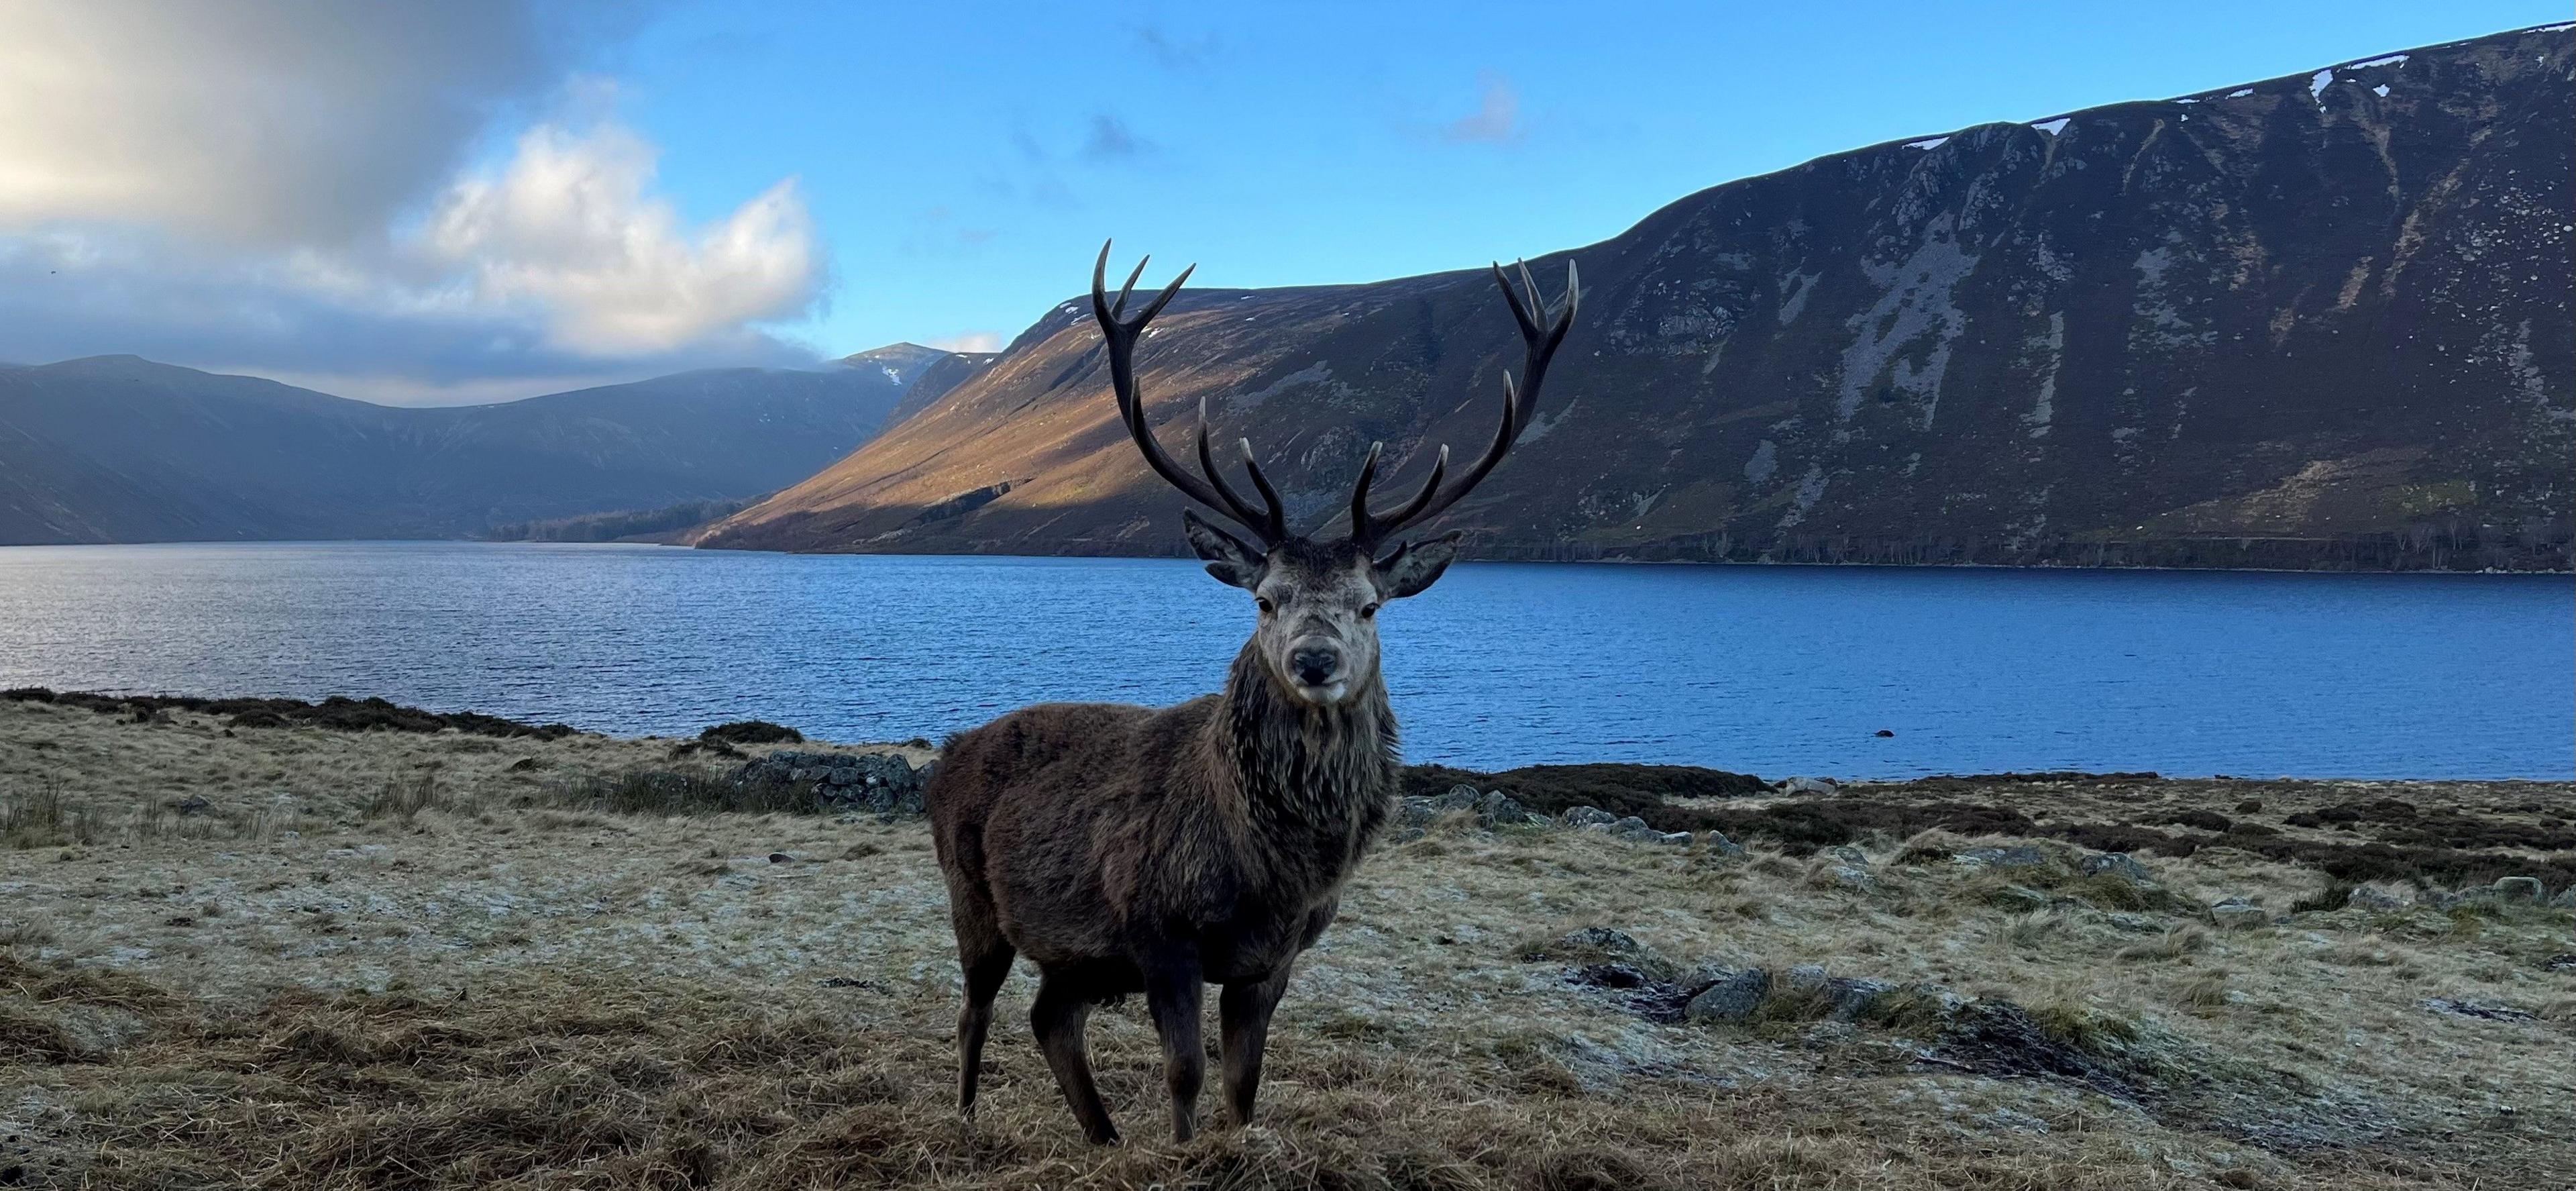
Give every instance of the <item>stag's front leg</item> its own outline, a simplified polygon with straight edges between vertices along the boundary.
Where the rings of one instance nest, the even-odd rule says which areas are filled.
[[[1172,1099],[1172,1116],[1175,1141],[1187,1142],[1197,1131],[1197,1101],[1203,1084],[1205,1063],[1201,1027],[1204,980],[1202,965],[1195,945],[1177,945],[1159,950],[1144,966],[1148,1004],[1166,1056],[1167,1083]]]
[[[1274,1011],[1288,983],[1291,968],[1286,964],[1261,979],[1225,984],[1220,999],[1222,1074],[1232,1123],[1238,1128],[1250,1125],[1261,1075],[1268,1030]]]

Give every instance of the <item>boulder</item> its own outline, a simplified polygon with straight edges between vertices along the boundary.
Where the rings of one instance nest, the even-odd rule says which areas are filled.
[[[2546,896],[2545,886],[2539,879],[2528,876],[2506,876],[2494,882],[2492,888],[2499,898],[2506,901],[2525,901],[2538,902]]]
[[[2038,847],[2026,845],[1980,847],[1962,850],[1952,856],[1953,863],[1965,867],[1988,867],[2005,868],[2046,867],[2051,863],[2048,854]]]
[[[1710,830],[1702,834],[1706,853],[1711,856],[1732,858],[1745,856],[1748,852],[1744,847],[1732,841],[1722,831]]]
[[[1605,827],[1618,822],[1619,817],[1591,806],[1576,806],[1564,812],[1562,818],[1568,826],[1578,827],[1601,826]]]
[[[2232,896],[2215,903],[2210,908],[2210,914],[2214,923],[2220,927],[2229,929],[2263,925],[2269,922],[2270,917],[2266,911],[2240,896]]]
[[[2557,908],[2576,909],[2576,885],[2572,885],[2551,899],[2550,905]]]
[[[1839,793],[1839,786],[1833,779],[1801,776],[1784,779],[1773,787],[1778,792],[1797,796],[1832,797]]]
[[[1722,975],[1690,998],[1684,1009],[1684,1020],[1692,1022],[1741,1022],[1749,1018],[1769,994],[1771,981],[1768,972],[1760,968],[1748,968]]]
[[[2127,853],[2087,853],[2080,859],[2079,868],[2084,876],[2094,876],[2108,874],[2140,884],[2153,884],[2152,874],[2143,864]]]
[[[1878,882],[1866,868],[1845,864],[1838,864],[1831,869],[1828,875],[1830,882],[1837,887],[1855,892],[1866,893],[1874,892],[1878,887]]]
[[[2347,900],[2348,907],[2377,912],[2397,912],[2409,909],[2417,902],[2413,890],[2404,886],[2373,882],[2354,886]]]
[[[2013,884],[2001,887],[1988,896],[1994,905],[2007,910],[2028,912],[2047,908],[2051,902],[2047,894],[2027,886]]]
[[[1686,846],[1692,841],[1689,832],[1666,833],[1656,830],[1636,816],[1629,816],[1605,822],[1584,822],[1583,829],[1602,832],[1629,842],[1673,846]]]

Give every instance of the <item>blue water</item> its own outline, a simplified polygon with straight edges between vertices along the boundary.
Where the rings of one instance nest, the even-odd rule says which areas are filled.
[[[1381,616],[1390,688],[1412,759],[1494,767],[1549,761],[1638,760],[1856,778],[2059,768],[2269,776],[2576,777],[2576,585],[2564,577],[2448,576],[1475,564]],[[1249,599],[1179,560],[799,556],[600,545],[365,543],[0,548],[0,685],[225,695],[375,694],[439,710],[469,709],[622,733],[682,734],[725,719],[765,717],[835,741],[934,737],[1028,702],[1077,699],[1169,703],[1214,689],[1251,623]]]

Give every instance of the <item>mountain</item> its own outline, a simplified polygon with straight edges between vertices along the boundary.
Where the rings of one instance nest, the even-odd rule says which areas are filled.
[[[1583,312],[1516,455],[1434,527],[1466,527],[1483,557],[2405,568],[2568,567],[2576,417],[2576,323],[2570,323],[2576,127],[2570,33],[2565,26],[2512,32],[2162,101],[2128,103],[1874,146],[1692,194],[1610,240],[1531,262],[1552,292],[1574,259],[1586,285]],[[1139,353],[1150,418],[1177,454],[1205,398],[1222,440],[1248,434],[1299,517],[1329,517],[1373,439],[1418,468],[1439,441],[1471,455],[1492,432],[1501,368],[1518,365],[1518,341],[1489,277],[1479,269],[1363,285],[1182,294]],[[712,528],[702,545],[767,549],[1150,554],[1177,550],[1180,497],[1147,475],[1117,423],[1086,301],[1054,307],[991,364],[847,459]]]
[[[0,370],[0,544],[190,540],[456,537],[479,534],[499,524],[762,495],[808,476],[872,437],[919,374],[945,354],[916,348],[903,366],[704,370],[487,406],[393,409],[253,378],[219,375],[119,355]]]

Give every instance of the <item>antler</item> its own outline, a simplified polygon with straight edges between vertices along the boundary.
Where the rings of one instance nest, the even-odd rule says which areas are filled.
[[[1140,260],[1112,303],[1105,290],[1105,271],[1111,244],[1105,242],[1095,266],[1092,295],[1093,309],[1107,345],[1112,382],[1122,419],[1151,469],[1189,498],[1234,521],[1260,538],[1265,548],[1279,544],[1287,535],[1284,506],[1275,490],[1258,468],[1248,439],[1238,439],[1242,461],[1266,507],[1258,511],[1232,489],[1215,463],[1210,443],[1205,397],[1201,397],[1196,449],[1202,475],[1194,476],[1181,469],[1163,450],[1145,419],[1134,373],[1133,352],[1146,326],[1175,296],[1196,266],[1186,268],[1131,320],[1123,317],[1127,302],[1150,257]]]
[[[1438,515],[1467,494],[1504,458],[1534,416],[1537,396],[1553,355],[1571,327],[1579,301],[1579,276],[1573,261],[1568,262],[1566,290],[1560,304],[1551,311],[1525,264],[1517,265],[1522,292],[1517,292],[1497,262],[1493,273],[1516,321],[1525,344],[1525,363],[1518,386],[1507,369],[1502,376],[1504,401],[1500,426],[1487,451],[1457,480],[1442,488],[1450,448],[1441,445],[1429,476],[1413,496],[1390,514],[1373,513],[1368,506],[1369,491],[1384,444],[1373,444],[1355,484],[1351,503],[1352,541],[1371,551],[1395,534]]]

